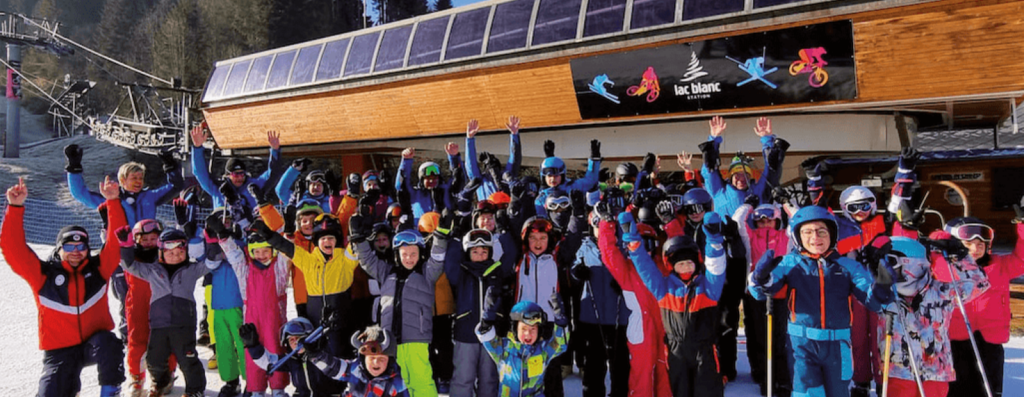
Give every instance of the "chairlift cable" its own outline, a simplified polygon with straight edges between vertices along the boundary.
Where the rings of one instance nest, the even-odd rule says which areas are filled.
[[[44,90],[42,89],[35,83],[25,75],[10,65],[7,61],[0,59],[0,64],[2,64],[10,70],[19,75],[22,76],[22,81],[28,82],[33,87],[54,104],[69,112],[70,114],[84,124],[89,124],[86,120],[79,116],[73,111],[55,99]]]

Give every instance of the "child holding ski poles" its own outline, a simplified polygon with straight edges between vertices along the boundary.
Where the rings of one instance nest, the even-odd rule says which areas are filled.
[[[886,307],[884,314],[893,317],[891,357],[882,357],[890,361],[887,385],[887,395],[894,397],[932,396],[939,397],[946,396],[950,382],[956,378],[948,335],[949,327],[956,310],[955,298],[968,302],[979,296],[989,288],[989,282],[984,272],[977,267],[957,240],[951,239],[948,233],[937,231],[930,236],[934,239],[926,241],[930,249],[915,240],[903,237],[892,237],[891,242],[891,254],[887,255],[895,271],[897,298],[895,303]],[[886,346],[885,322],[879,321],[878,346]],[[952,279],[942,280],[936,276],[952,270]],[[876,379],[884,385],[886,380]]]

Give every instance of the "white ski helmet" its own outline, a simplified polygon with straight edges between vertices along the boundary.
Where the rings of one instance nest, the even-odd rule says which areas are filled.
[[[872,215],[876,214],[877,210],[877,204],[875,196],[869,189],[863,186],[858,185],[849,187],[842,192],[840,198],[840,205],[844,215],[852,220],[853,213],[848,209],[848,205],[850,204],[869,203],[869,213]]]

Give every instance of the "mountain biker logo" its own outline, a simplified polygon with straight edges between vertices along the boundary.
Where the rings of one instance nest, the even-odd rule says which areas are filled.
[[[798,52],[800,60],[795,61],[789,66],[789,71],[792,76],[796,76],[799,74],[809,74],[808,79],[809,85],[815,88],[819,88],[827,84],[829,76],[827,72],[823,67],[829,64],[821,57],[828,52],[822,47],[810,48],[802,49]]]
[[[647,93],[646,100],[649,103],[653,103],[660,95],[660,86],[657,75],[653,67],[649,66],[642,75],[641,83],[638,85],[632,86],[627,89],[627,95],[632,96],[640,96]]]
[[[680,81],[682,84],[675,84],[673,88],[676,96],[686,97],[687,100],[709,99],[713,94],[722,92],[721,87],[721,83],[717,82],[708,83],[696,82],[694,80],[709,75],[703,69],[697,56],[696,52],[691,52],[691,60],[687,69]]]

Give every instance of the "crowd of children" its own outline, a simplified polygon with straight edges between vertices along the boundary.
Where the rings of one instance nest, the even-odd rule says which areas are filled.
[[[26,245],[23,222],[28,191],[23,181],[8,190],[0,244],[5,260],[35,291],[45,369],[39,388],[39,396],[75,396],[82,366],[96,363],[103,396],[131,395],[166,395],[177,367],[185,378],[185,396],[204,395],[207,376],[196,350],[201,305],[222,386],[220,396],[285,396],[289,384],[295,396],[564,396],[563,381],[575,366],[581,372],[584,396],[721,396],[735,378],[741,311],[751,373],[763,396],[870,396],[873,381],[878,396],[1002,395],[1003,344],[1009,340],[1009,281],[1024,272],[1024,213],[1017,214],[1017,244],[1011,254],[992,255],[993,229],[976,218],[959,218],[926,235],[911,205],[919,153],[910,147],[901,152],[887,212],[870,189],[855,185],[841,191],[838,211],[827,208],[827,167],[806,163],[808,200],[796,199],[778,188],[789,143],[773,133],[770,119],[760,118],[753,128],[761,143],[764,169],[756,172],[751,159],[739,152],[723,172],[720,162],[725,119],[711,119],[709,139],[697,146],[704,159],[700,171],[691,168],[692,154],[680,153],[681,179],[662,173],[659,157],[648,153],[640,164],[618,163],[613,174],[602,168],[601,142],[592,141],[586,171],[572,179],[550,140],[536,177],[523,169],[518,117],[509,117],[509,162],[476,150],[477,121],[467,124],[464,160],[456,143],[445,144],[448,170],[429,160],[415,166],[416,149],[404,149],[398,170],[362,170],[344,177],[313,167],[308,158],[281,164],[279,134],[269,131],[270,158],[266,173],[252,177],[243,161],[230,159],[219,182],[210,176],[202,145],[208,138],[202,125],[192,131],[191,165],[199,188],[212,198],[213,212],[197,220],[197,189],[185,190],[180,164],[169,154],[160,155],[168,184],[147,190],[143,164],[129,163],[92,193],[81,176],[83,151],[72,145],[65,150],[68,182],[75,199],[101,212],[106,234],[102,248],[78,225],[61,229],[52,257],[40,260]],[[107,306],[108,282],[123,304],[120,342]],[[155,221],[156,206],[168,203],[175,208],[176,226]],[[205,278],[206,302],[195,302],[195,285]],[[286,318],[289,285],[297,318]]]

